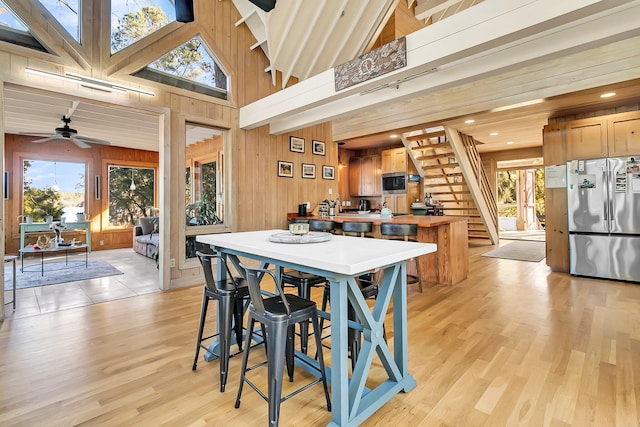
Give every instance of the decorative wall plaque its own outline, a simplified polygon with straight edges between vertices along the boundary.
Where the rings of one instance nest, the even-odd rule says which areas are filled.
[[[335,90],[338,91],[379,76],[404,67],[407,65],[406,45],[406,38],[402,37],[358,57],[348,62],[339,65],[334,68]]]

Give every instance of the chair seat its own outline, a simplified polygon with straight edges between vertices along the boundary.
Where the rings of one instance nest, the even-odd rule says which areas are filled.
[[[302,286],[316,286],[325,284],[327,280],[324,277],[312,274],[295,270],[287,270],[282,275],[282,281],[284,286],[291,285],[299,287]]]
[[[220,281],[216,282],[216,288],[215,292],[222,294],[233,293],[239,293],[244,291],[246,296],[248,294],[247,283],[246,279],[242,278],[235,278],[231,279],[228,279],[224,281]]]
[[[263,299],[266,312],[266,317],[272,320],[282,320],[288,317],[292,319],[300,314],[303,319],[307,319],[310,315],[309,310],[316,310],[316,305],[314,301],[309,300],[295,296],[297,295],[286,294],[285,297],[290,307],[291,315],[287,314],[284,304],[279,296],[272,297]]]

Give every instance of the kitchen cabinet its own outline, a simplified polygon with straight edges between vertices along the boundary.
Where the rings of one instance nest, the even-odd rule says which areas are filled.
[[[383,206],[385,202],[387,207],[394,213],[411,213],[409,199],[408,194],[405,193],[401,194],[387,194],[382,196]]]
[[[598,158],[607,157],[607,122],[605,118],[592,118],[573,121],[566,124],[567,158],[572,160]]]
[[[382,151],[382,166],[381,164],[382,173],[407,172],[407,152],[405,147],[395,149],[391,149]]]
[[[608,139],[609,157],[634,156],[640,154],[640,112],[634,110],[634,112],[618,114],[609,120],[608,132]]]
[[[567,159],[572,160],[627,156],[640,154],[640,111],[631,112],[571,121],[566,123],[565,130],[567,149]]]
[[[352,158],[349,163],[349,191],[351,196],[379,196],[381,193],[381,177],[380,156],[368,156],[357,158]]]

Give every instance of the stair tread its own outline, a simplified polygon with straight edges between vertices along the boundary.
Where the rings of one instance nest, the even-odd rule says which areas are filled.
[[[450,153],[451,151],[451,147],[449,142],[447,141],[444,141],[436,143],[431,144],[431,143],[426,144],[417,146],[412,146],[410,149],[415,150],[436,149],[437,148],[445,148],[449,150]]]
[[[419,160],[427,160],[445,158],[450,158],[453,153],[453,152],[450,151],[446,153],[438,153],[430,155],[425,155],[417,156],[416,159]]]
[[[434,132],[416,135],[405,137],[406,140],[411,141],[416,141],[424,139],[440,137],[446,136],[446,134],[444,130],[442,131]]]
[[[432,165],[422,166],[420,167],[424,170],[432,170],[448,168],[456,168],[460,166],[458,163],[442,163],[444,164]]]

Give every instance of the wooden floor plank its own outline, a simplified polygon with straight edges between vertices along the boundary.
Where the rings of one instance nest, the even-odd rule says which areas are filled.
[[[366,426],[627,426],[640,424],[640,286],[627,283],[575,277],[550,272],[544,262],[537,263],[482,257],[482,253],[496,248],[484,242],[471,242],[469,278],[454,286],[427,285],[422,294],[412,287],[408,292],[409,367],[418,384],[411,392],[399,394],[361,425]],[[245,386],[240,409],[234,409],[241,358],[232,357],[226,393],[219,393],[218,362],[199,361],[197,372],[191,370],[201,299],[200,286],[161,293],[154,293],[54,312],[8,319],[0,325],[0,426],[134,425],[177,426],[233,425],[262,426],[267,423],[267,404],[250,388]],[[282,404],[280,426],[319,426],[331,421],[318,385]],[[372,384],[382,378],[380,361],[374,358]],[[309,378],[305,373],[296,370],[296,382],[285,387],[294,387]],[[266,389],[266,374],[254,371],[255,381]],[[250,353],[254,362],[265,355],[259,346]],[[389,340],[393,337],[392,325],[387,324]]]

